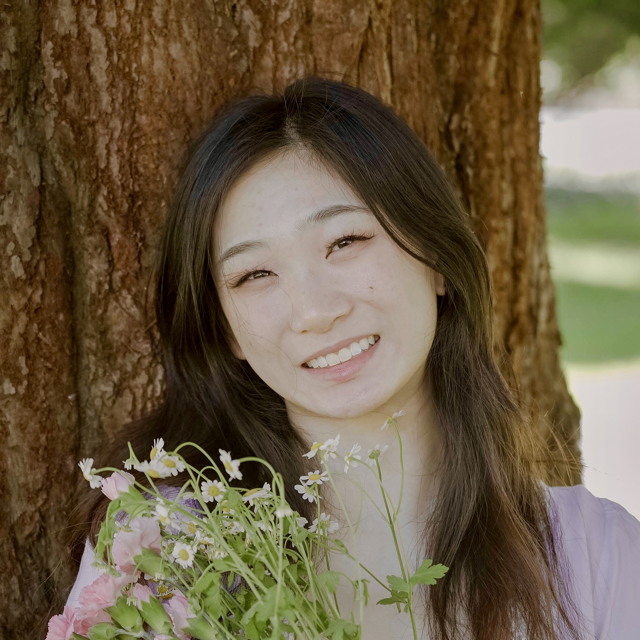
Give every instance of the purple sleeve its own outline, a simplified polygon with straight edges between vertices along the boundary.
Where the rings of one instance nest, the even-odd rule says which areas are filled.
[[[597,497],[581,484],[570,487],[548,487],[549,492],[558,510],[558,519],[553,528],[561,534],[562,542],[571,573],[573,588],[588,638],[598,640],[635,640],[640,638],[640,522],[621,505],[605,498]]]
[[[604,498],[595,498],[599,501],[602,514],[600,521],[596,527],[597,540],[592,558],[592,573],[594,577],[594,607],[597,612],[595,629],[597,637],[602,640],[610,640],[640,638],[640,522],[623,507],[619,504]]]

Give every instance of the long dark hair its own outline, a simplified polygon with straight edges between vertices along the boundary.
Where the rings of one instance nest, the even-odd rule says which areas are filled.
[[[165,398],[154,412],[126,426],[112,452],[96,462],[121,466],[129,439],[140,453],[150,449],[154,438],[163,437],[168,449],[182,441],[192,440],[214,454],[221,447],[237,457],[252,455],[264,458],[283,474],[291,506],[312,519],[311,508],[292,487],[306,471],[301,455],[309,445],[292,425],[283,399],[229,348],[231,331],[218,297],[211,270],[213,219],[230,187],[254,164],[275,152],[304,151],[336,172],[369,207],[385,230],[402,249],[444,276],[446,293],[438,298],[437,328],[424,372],[444,438],[442,477],[434,512],[424,530],[424,555],[450,568],[446,576],[422,591],[431,639],[459,638],[459,613],[466,615],[469,636],[479,640],[511,640],[518,624],[525,623],[529,640],[562,639],[555,620],[574,638],[580,638],[566,580],[561,576],[562,556],[552,529],[553,514],[548,503],[539,465],[541,445],[532,434],[540,431],[521,403],[510,365],[500,346],[494,343],[491,282],[486,257],[455,190],[422,141],[394,111],[372,95],[345,82],[307,76],[289,85],[282,95],[249,95],[227,102],[188,149],[168,214],[160,248],[154,304],[166,382]],[[76,541],[95,534],[104,513],[105,499],[94,491],[84,500]],[[243,482],[248,488],[265,482],[261,466],[246,466]],[[195,454],[190,463],[205,465]]]

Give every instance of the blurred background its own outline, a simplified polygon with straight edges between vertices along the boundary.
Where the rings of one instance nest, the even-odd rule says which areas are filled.
[[[542,0],[544,31],[541,79],[543,90],[543,108],[541,114],[541,152],[544,166],[550,262],[557,293],[558,317],[564,340],[560,355],[571,392],[582,411],[581,447],[585,465],[583,484],[596,495],[619,503],[640,520],[640,2],[636,0]]]

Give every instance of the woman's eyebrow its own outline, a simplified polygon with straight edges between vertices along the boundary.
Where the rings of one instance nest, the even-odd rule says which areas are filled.
[[[311,214],[296,226],[296,232],[301,233],[309,228],[339,215],[355,212],[363,212],[373,215],[369,209],[365,207],[357,205],[338,204],[323,208]],[[258,248],[263,248],[268,246],[268,242],[257,240],[251,240],[235,244],[227,249],[222,253],[215,266],[216,270],[220,270],[223,264],[228,260],[245,252]]]

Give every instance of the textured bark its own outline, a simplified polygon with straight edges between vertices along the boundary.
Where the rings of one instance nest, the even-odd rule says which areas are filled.
[[[550,419],[548,481],[551,485],[580,483],[578,440],[579,413],[568,392],[558,359],[559,335],[547,253],[539,140],[541,14],[537,0],[379,0],[306,0],[274,2],[255,0],[124,0],[45,0],[37,7],[25,0],[2,4],[0,175],[0,433],[3,455],[0,459],[0,572],[0,636],[8,640],[35,636],[35,625],[47,616],[55,591],[65,597],[75,570],[59,538],[69,510],[68,497],[78,477],[77,459],[92,455],[122,424],[145,413],[158,403],[163,391],[163,370],[151,351],[148,289],[168,197],[187,142],[222,102],[240,92],[280,90],[298,76],[310,73],[353,80],[391,104],[427,142],[462,194],[490,262],[495,289],[496,333],[509,351],[527,404]]]

